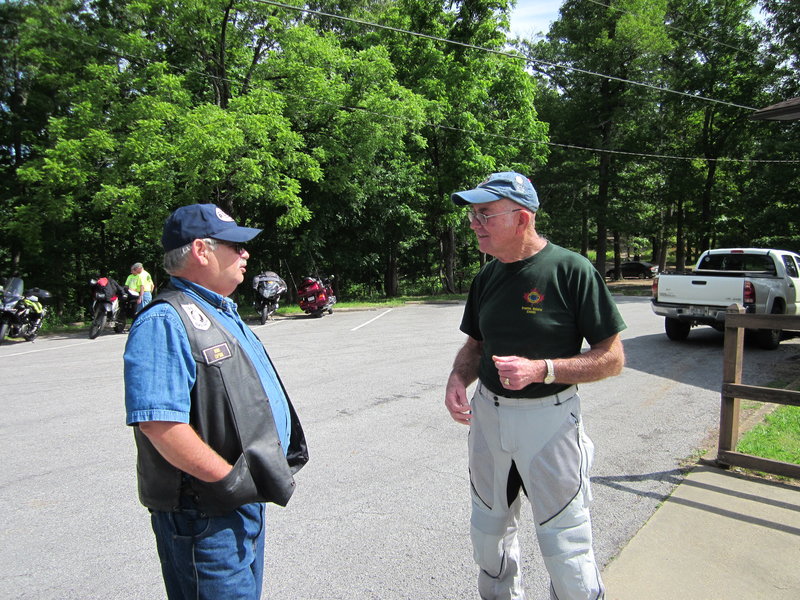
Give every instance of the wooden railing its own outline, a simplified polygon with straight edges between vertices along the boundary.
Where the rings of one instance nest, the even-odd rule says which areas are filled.
[[[759,386],[745,385],[741,383],[745,329],[778,329],[786,331],[800,330],[800,315],[764,315],[746,314],[740,305],[732,305],[727,309],[725,325],[723,377],[721,394],[720,433],[716,463],[722,467],[736,466],[794,478],[800,478],[800,465],[772,460],[741,453],[735,451],[739,435],[739,416],[741,399],[795,406],[800,406],[800,392]]]

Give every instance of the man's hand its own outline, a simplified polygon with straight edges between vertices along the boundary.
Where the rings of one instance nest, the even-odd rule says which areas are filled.
[[[465,425],[469,425],[472,417],[470,405],[467,396],[466,387],[477,379],[478,367],[483,343],[468,336],[465,344],[457,354],[447,383],[445,397],[445,405],[454,420]]]
[[[624,366],[624,349],[618,333],[610,337],[590,345],[590,349],[573,357],[553,359],[555,370],[556,382],[560,384],[577,384],[598,381],[607,377],[618,375]],[[492,356],[502,387],[511,390],[520,390],[534,382],[542,382],[547,372],[547,367],[544,359],[529,359],[517,356]]]
[[[542,382],[546,370],[546,366],[543,360],[533,360],[517,356],[491,356],[497,369],[501,385],[506,389],[513,390],[519,390],[524,388],[534,382]]]
[[[445,405],[454,420],[465,425],[469,425],[472,417],[470,404],[467,396],[466,387],[457,376],[451,373],[446,388],[445,401]]]

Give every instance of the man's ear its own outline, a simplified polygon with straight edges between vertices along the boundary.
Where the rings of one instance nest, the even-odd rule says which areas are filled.
[[[518,217],[519,231],[521,232],[526,230],[530,227],[535,226],[535,215],[532,211],[526,210],[522,210],[517,213],[515,213]]]
[[[203,266],[208,265],[208,256],[211,251],[210,247],[201,239],[196,239],[192,241],[191,252],[191,260]]]

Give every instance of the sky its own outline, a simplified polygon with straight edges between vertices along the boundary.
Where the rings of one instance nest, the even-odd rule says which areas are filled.
[[[517,0],[517,8],[511,13],[511,34],[526,38],[533,37],[537,32],[545,33],[549,30],[550,24],[558,18],[558,12],[564,0]],[[752,16],[757,20],[765,20],[758,4],[752,9]]]
[[[547,33],[551,23],[558,18],[558,12],[563,0],[518,0],[516,9],[511,13],[511,34],[526,38],[533,37],[537,32]]]

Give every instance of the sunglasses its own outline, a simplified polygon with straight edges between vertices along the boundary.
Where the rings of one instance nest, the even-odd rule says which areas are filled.
[[[232,248],[236,254],[242,254],[245,250],[244,244],[240,243],[231,242],[215,239],[216,243]]]

